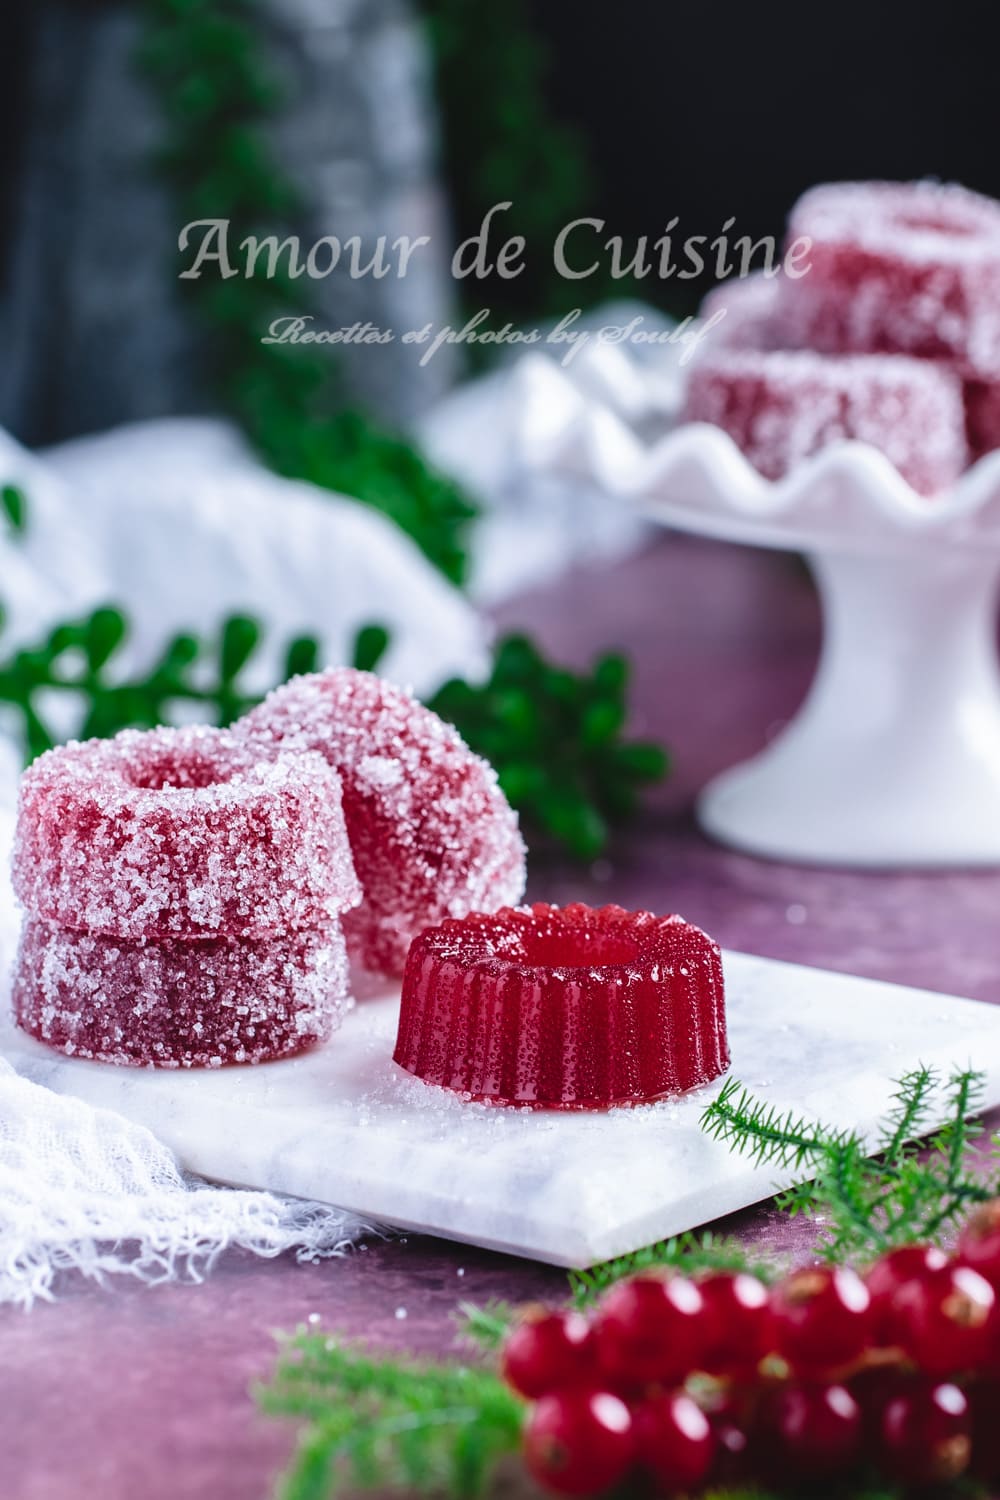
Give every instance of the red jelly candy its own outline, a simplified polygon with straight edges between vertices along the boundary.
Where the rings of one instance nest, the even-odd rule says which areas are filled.
[[[42,755],[22,778],[13,869],[15,891],[28,912],[72,930],[139,941],[160,937],[206,938],[220,935],[263,940],[289,929],[324,925],[360,899],[343,819],[338,777],[319,756],[283,756],[263,765],[245,743],[224,730],[195,727],[119,733],[114,739],[70,744]]]
[[[904,353],[954,363],[970,376],[1000,378],[1000,204],[958,186],[925,181],[912,183],[844,183],[815,187],[801,198],[789,217],[789,240],[808,237],[812,247],[800,265],[810,267],[800,278],[780,277],[780,318],[789,342],[832,353]]]
[[[343,806],[355,865],[365,894],[361,907],[344,921],[350,951],[371,971],[401,974],[412,937],[445,917],[460,917],[473,910],[490,910],[521,899],[525,880],[524,848],[515,816],[500,789],[493,768],[470,751],[455,730],[405,692],[373,675],[345,667],[293,679],[238,723],[237,731],[264,753],[298,748],[319,752],[339,773],[343,782]]]
[[[961,387],[956,377],[933,364],[901,356],[859,356],[835,358],[804,351],[778,352],[723,348],[707,351],[691,370],[681,420],[708,422],[725,430],[763,477],[776,481],[830,444],[850,439],[868,443],[883,452],[916,490],[931,495],[956,481],[967,459]]]
[[[1000,383],[974,381],[965,383],[965,401],[968,436],[972,457],[976,459],[1000,447]]]
[[[419,935],[411,946],[404,977],[395,1062],[426,1081],[487,1101],[540,1106],[590,1108],[648,1101],[687,1090],[717,1077],[729,1065],[720,949],[708,936],[678,917],[573,904],[562,909],[538,904],[444,923]]]
[[[13,1002],[16,1021],[29,1035],[72,1056],[131,1066],[187,1067],[260,1062],[292,1054],[328,1038],[339,1024],[348,1001],[347,953],[339,926],[288,933],[264,943],[224,937],[191,941],[169,938],[145,944],[70,932],[42,919],[29,919],[23,928],[14,979]]]
[[[705,297],[700,310],[700,318],[704,323],[719,316],[719,321],[706,331],[704,349],[737,348],[762,350],[783,348],[783,336],[775,317],[779,292],[775,278],[756,273],[746,277],[733,277],[718,285]]]

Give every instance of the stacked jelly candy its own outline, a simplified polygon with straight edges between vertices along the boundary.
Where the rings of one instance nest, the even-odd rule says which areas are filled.
[[[44,754],[23,777],[13,873],[16,892],[26,912],[13,989],[15,1014],[24,1030],[71,1055],[119,1063],[187,1066],[259,1061],[291,1053],[331,1035],[348,1000],[347,961],[339,917],[361,899],[343,820],[338,776],[319,756],[300,756],[260,763],[240,740],[226,732],[202,727],[123,733],[112,740],[72,744]]]
[[[711,422],[727,431],[765,478],[777,479],[829,444],[851,437],[881,449],[917,491],[934,495],[952,485],[969,461],[1000,445],[1000,204],[957,186],[920,182],[825,185],[805,194],[789,217],[789,243],[805,238],[811,242],[805,275],[755,276],[719,288],[706,300],[706,316],[725,311],[692,375],[682,420]]]
[[[590,1108],[645,1102],[687,1090],[721,1075],[728,1063],[721,957],[715,941],[678,917],[573,904],[563,908],[536,906],[446,921],[413,940],[405,972],[395,1061],[422,1079],[480,1100],[532,1106]]]

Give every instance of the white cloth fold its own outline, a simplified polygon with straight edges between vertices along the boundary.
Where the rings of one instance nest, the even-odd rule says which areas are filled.
[[[52,1299],[56,1273],[69,1268],[95,1279],[126,1273],[150,1284],[168,1280],[201,1280],[224,1250],[239,1246],[265,1258],[296,1250],[300,1261],[342,1255],[370,1228],[351,1215],[318,1203],[277,1197],[269,1193],[217,1187],[184,1176],[170,1152],[147,1130],[116,1114],[55,1093],[18,1077],[6,1062],[0,1061],[0,1302],[29,1308],[37,1298]]]

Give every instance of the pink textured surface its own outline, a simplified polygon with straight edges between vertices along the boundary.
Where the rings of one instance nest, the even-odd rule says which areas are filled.
[[[15,891],[27,910],[72,930],[142,941],[157,936],[204,938],[219,935],[269,939],[276,931],[322,925],[361,898],[348,844],[336,773],[317,755],[279,756],[269,764],[228,731],[195,726],[142,732],[127,729],[113,739],[68,744],[43,754],[22,778],[13,871]]]
[[[162,939],[143,945],[112,938],[74,933],[37,917],[23,924],[13,985],[13,1004],[18,1023],[34,1037],[72,1056],[134,1066],[207,1067],[260,1062],[291,1055],[331,1037],[346,1012],[349,985],[346,947],[340,926],[333,918],[323,928],[291,931],[261,943],[226,937],[200,940]]]
[[[781,278],[778,315],[791,344],[838,353],[900,352],[955,363],[969,375],[993,380],[1000,375],[1000,204],[954,184],[919,183],[846,183],[821,185],[804,194],[789,214],[788,241],[807,237],[812,243],[807,257],[808,273],[798,278]]]
[[[473,915],[423,932],[412,943],[403,980],[396,1062],[424,1080],[488,1102],[592,1108],[649,1101],[693,1088],[721,1075],[728,1063],[721,959],[717,943],[680,917],[574,903],[558,908],[536,902],[530,911],[503,909],[492,916]]]
[[[680,420],[708,422],[725,430],[762,476],[776,481],[828,446],[848,440],[863,441],[883,452],[916,490],[928,496],[951,485],[963,471],[968,458],[962,390],[957,378],[944,367],[902,355],[824,355],[802,350],[789,352],[725,346],[708,350],[692,367]]]
[[[524,889],[524,848],[517,824],[491,766],[470,751],[456,731],[406,693],[373,675],[345,667],[297,678],[272,693],[263,704],[240,721],[237,732],[265,750],[304,749],[316,752],[341,774],[348,833],[364,896],[361,906],[344,921],[349,948],[372,971],[401,975],[412,935],[429,924],[480,909],[490,910],[520,900]]]
[[[665,737],[675,751],[676,773],[634,832],[590,872],[534,861],[530,894],[553,901],[586,900],[681,912],[731,947],[996,1001],[1000,998],[1000,874],[852,874],[766,863],[713,847],[694,830],[688,810],[692,791],[710,775],[759,748],[799,704],[816,661],[817,615],[812,589],[798,565],[784,557],[668,538],[628,564],[588,574],[506,610],[506,623],[537,628],[549,648],[578,663],[614,643],[635,655],[636,728]],[[229,1255],[203,1287],[103,1291],[76,1282],[63,1284],[60,1302],[27,1314],[0,1311],[0,1466],[3,1500],[267,1500],[293,1438],[288,1428],[257,1416],[247,1389],[267,1374],[272,1357],[271,1329],[291,1327],[318,1311],[325,1326],[381,1344],[434,1353],[447,1349],[454,1333],[450,1315],[459,1299],[556,1297],[565,1283],[559,1271],[413,1237],[314,1268]],[[764,1208],[740,1215],[730,1226],[766,1251],[808,1245],[808,1230]]]

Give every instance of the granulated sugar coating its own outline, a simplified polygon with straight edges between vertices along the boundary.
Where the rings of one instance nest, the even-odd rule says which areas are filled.
[[[368,969],[391,975],[402,973],[409,944],[416,933],[444,919],[514,903],[524,894],[525,852],[515,816],[500,789],[493,768],[470,751],[455,730],[405,692],[370,674],[343,667],[292,679],[234,727],[250,742],[272,754],[292,748],[318,751],[342,776],[344,813],[355,864],[364,893],[363,904],[344,920],[349,949]]]
[[[699,316],[704,322],[723,315],[705,334],[704,350],[709,351],[721,348],[774,349],[783,347],[781,334],[776,322],[776,309],[779,292],[775,279],[762,273],[756,273],[745,278],[733,277],[723,282],[707,294],[702,303]]]
[[[23,929],[14,977],[13,1004],[17,1024],[39,1040],[72,1056],[134,1066],[187,1067],[261,1062],[295,1053],[328,1038],[339,1024],[348,1002],[348,969],[343,935],[335,922],[322,931],[301,931],[261,944],[227,937],[194,941],[167,939],[145,944],[68,932],[43,919],[28,919]]]
[[[807,275],[780,278],[779,314],[788,343],[834,353],[900,352],[952,362],[970,377],[1000,378],[1000,204],[960,187],[924,181],[915,183],[851,183],[820,186],[806,193],[790,213],[788,240],[811,239]]]
[[[484,1101],[540,1107],[605,1108],[615,1104],[647,1102],[701,1085],[720,1075],[729,1066],[720,949],[709,937],[677,916],[658,917],[613,906],[596,909],[577,904],[561,908],[538,905],[442,923],[414,939],[406,967],[394,1060],[424,1080]]]
[[[707,351],[692,368],[680,420],[688,422],[703,421],[724,428],[763,477],[777,481],[803,461],[836,442],[854,438],[882,451],[917,492],[931,495],[956,481],[968,461],[962,391],[958,379],[945,369],[907,356],[865,355],[835,357],[803,351],[775,352],[725,348]]]
[[[13,869],[15,892],[30,914],[50,919],[68,929],[138,941],[166,936],[205,938],[216,935],[268,939],[291,928],[321,927],[361,899],[345,831],[338,776],[320,756],[278,756],[262,763],[244,741],[223,730],[195,727],[123,732],[112,740],[70,744],[40,756],[22,778]]]

